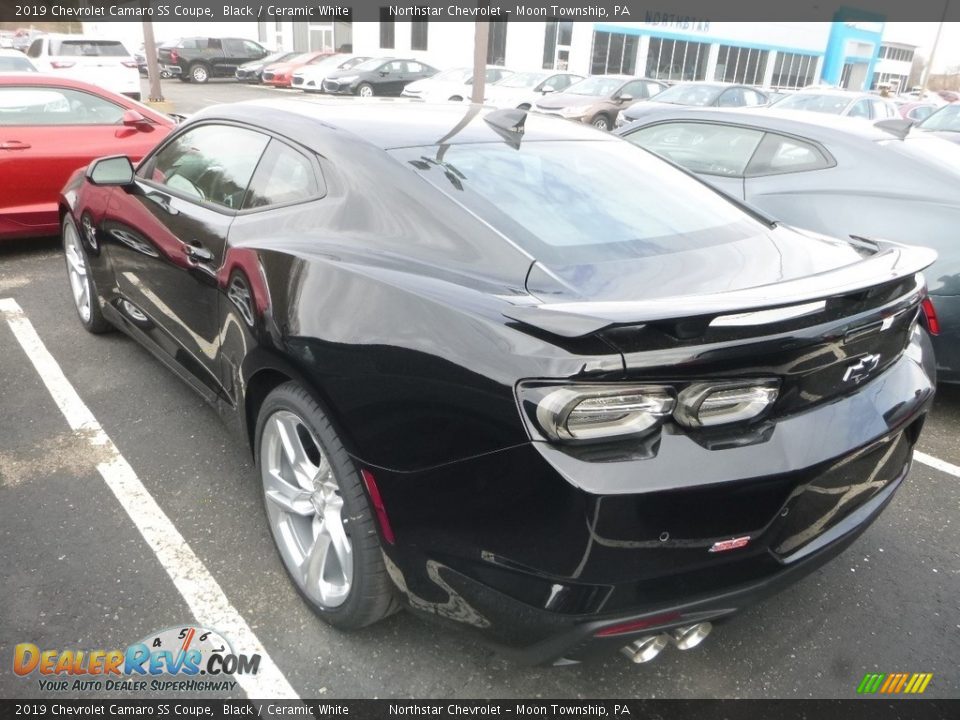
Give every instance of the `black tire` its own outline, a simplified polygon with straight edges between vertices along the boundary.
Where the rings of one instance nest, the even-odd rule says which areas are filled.
[[[263,477],[264,430],[269,420],[280,411],[295,414],[319,444],[332,469],[343,503],[342,511],[348,521],[343,525],[352,548],[353,573],[350,588],[345,600],[338,607],[327,607],[306,593],[301,580],[292,570],[280,549],[276,529],[271,519],[265,489],[263,498],[265,510],[278,554],[293,584],[309,606],[326,622],[335,627],[346,630],[358,629],[372,624],[400,609],[397,590],[385,567],[375,517],[368,501],[358,470],[344,448],[325,412],[309,392],[295,382],[287,382],[273,390],[265,399],[258,414],[255,437],[255,456],[258,473]]]
[[[356,94],[361,97],[374,97],[375,93],[374,89],[372,85],[368,83],[361,83],[357,88]]]
[[[108,332],[113,329],[109,322],[103,316],[95,285],[90,270],[89,256],[85,248],[85,244],[78,228],[69,212],[64,218],[61,228],[61,239],[66,263],[71,294],[80,322],[87,331],[94,334],[100,334]],[[71,276],[71,252],[79,253],[79,258],[86,271],[81,281],[78,277],[77,281],[85,284],[87,296],[87,313],[82,310],[73,289],[74,280]]]
[[[609,117],[600,113],[591,120],[591,125],[596,128],[605,131],[610,131],[612,124]]]
[[[185,83],[189,83],[191,81],[190,80],[189,76],[185,75],[181,73],[182,74],[180,74],[176,76],[178,80]]]
[[[191,82],[195,82],[201,84],[208,82],[211,75],[211,68],[205,63],[201,62],[197,62],[190,65],[188,72],[189,78]]]

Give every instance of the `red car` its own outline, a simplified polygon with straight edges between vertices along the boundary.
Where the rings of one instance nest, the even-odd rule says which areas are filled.
[[[72,173],[98,157],[122,154],[137,162],[175,127],[175,120],[128,98],[80,81],[34,73],[0,74],[0,240],[59,234],[58,194]]]
[[[301,67],[312,64],[332,55],[334,53],[318,51],[301,54],[288,61],[274,64],[265,68],[262,74],[263,83],[279,87],[291,87],[293,73]]]

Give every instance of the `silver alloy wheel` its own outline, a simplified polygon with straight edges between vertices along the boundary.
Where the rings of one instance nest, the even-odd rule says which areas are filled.
[[[91,317],[91,307],[90,286],[87,276],[88,271],[84,252],[81,245],[79,235],[72,222],[66,222],[64,226],[64,247],[69,280],[76,307],[81,318],[85,323],[89,322]]]
[[[325,608],[336,608],[345,602],[351,589],[354,567],[352,545],[344,527],[343,502],[338,483],[331,466],[318,441],[302,419],[289,410],[279,410],[266,419],[261,438],[261,474],[268,518],[279,551],[288,569],[301,589],[311,600]]]
[[[195,65],[191,72],[191,76],[193,80],[199,83],[207,82],[208,77],[208,73],[206,67],[202,65]]]
[[[373,97],[374,93],[373,88],[368,85],[362,85],[359,90],[359,95],[366,98]]]
[[[599,129],[604,130],[609,130],[609,124],[608,120],[604,117],[600,116],[593,121],[593,126]]]

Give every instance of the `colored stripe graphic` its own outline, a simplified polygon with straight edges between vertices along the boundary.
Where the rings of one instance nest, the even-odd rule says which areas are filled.
[[[876,692],[879,688],[881,683],[885,678],[885,674],[867,673],[864,677],[860,685],[857,690],[858,693],[865,694],[871,694]]]
[[[923,694],[933,677],[932,673],[866,673],[857,688],[857,694],[872,694],[876,693],[887,694]]]

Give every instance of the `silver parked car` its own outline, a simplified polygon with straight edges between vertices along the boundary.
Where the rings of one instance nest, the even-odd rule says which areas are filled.
[[[617,131],[626,139],[682,166],[737,199],[784,223],[835,237],[857,236],[933,247],[940,258],[926,273],[932,304],[927,309],[939,326],[939,336],[934,339],[940,381],[960,382],[960,242],[960,146],[925,133],[911,133],[903,139],[858,121],[842,117],[812,116],[808,113],[750,109],[721,110],[676,107],[646,114],[643,119]]]
[[[814,112],[824,114],[829,114],[876,121],[899,117],[899,112],[895,102],[874,94],[826,88],[805,89],[784,97],[771,105],[771,109]]]

